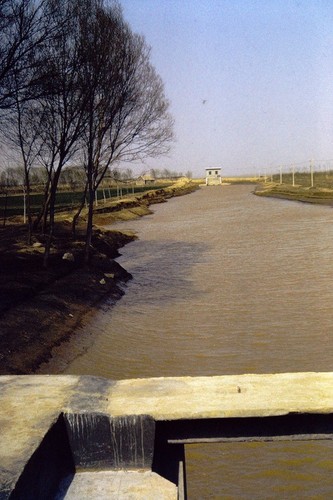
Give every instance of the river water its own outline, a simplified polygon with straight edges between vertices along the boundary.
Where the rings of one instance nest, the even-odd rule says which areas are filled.
[[[204,187],[190,195],[172,199],[167,203],[152,207],[155,213],[138,220],[119,224],[117,228],[134,230],[140,239],[123,248],[119,263],[134,276],[127,285],[124,297],[112,309],[106,303],[96,315],[88,320],[66,346],[54,355],[54,360],[42,371],[52,373],[91,374],[115,379],[158,376],[207,375],[309,371],[332,371],[333,293],[333,228],[331,208],[257,197],[252,194],[252,186]],[[189,499],[204,499],[333,498],[333,447],[330,441],[311,443],[287,443],[191,445],[186,449]]]

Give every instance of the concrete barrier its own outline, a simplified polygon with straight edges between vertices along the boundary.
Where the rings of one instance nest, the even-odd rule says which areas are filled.
[[[291,439],[333,439],[333,373],[289,373],[285,374],[243,375],[236,376],[156,378],[114,381],[93,377],[65,376],[0,376],[0,499],[49,499],[133,498],[156,499],[186,498],[186,481],[184,445],[201,442],[293,440]]]

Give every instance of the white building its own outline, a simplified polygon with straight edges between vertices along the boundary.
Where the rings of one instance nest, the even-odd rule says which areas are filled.
[[[222,168],[216,167],[212,168],[206,168],[206,186],[211,185],[218,185],[222,184],[221,169]]]

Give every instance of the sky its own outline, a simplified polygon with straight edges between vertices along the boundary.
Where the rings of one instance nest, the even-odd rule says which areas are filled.
[[[247,175],[276,172],[293,164],[308,165],[311,159],[316,166],[333,165],[333,0],[120,0],[125,18],[134,32],[142,34],[151,48],[151,61],[164,83],[166,96],[170,103],[170,111],[175,121],[175,140],[168,156],[146,160],[144,164],[131,165],[135,171],[147,171],[151,168],[176,170],[184,173],[190,170],[194,177],[204,177],[206,167],[221,167],[223,175]]]

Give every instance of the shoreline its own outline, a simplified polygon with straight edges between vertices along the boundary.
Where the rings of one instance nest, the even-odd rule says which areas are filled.
[[[79,238],[69,246],[68,239],[70,228],[70,221],[62,221],[58,228],[57,248],[52,257],[50,269],[46,270],[42,268],[43,249],[39,245],[23,249],[18,243],[17,233],[25,234],[21,226],[15,225],[12,236],[10,226],[0,229],[6,237],[0,253],[2,272],[0,319],[0,375],[22,374],[32,374],[37,372],[39,367],[52,358],[52,350],[66,342],[85,319],[99,309],[106,299],[112,305],[124,295],[124,285],[132,276],[113,259],[120,255],[118,250],[130,242],[136,240],[136,236],[109,229],[102,228],[116,221],[133,219],[151,213],[150,205],[164,202],[173,197],[188,194],[197,189],[195,183],[183,181],[166,188],[148,191],[139,196],[125,198],[102,205],[95,210],[93,248],[93,258],[89,268],[84,267],[82,261],[82,243]],[[63,255],[69,252],[73,254],[75,260],[64,260]]]
[[[306,203],[325,205],[329,206],[333,206],[333,189],[314,187],[306,187],[298,185],[293,186],[290,184],[281,184],[269,182],[258,184],[253,193],[258,196],[268,197],[272,197],[286,200],[295,201]]]

